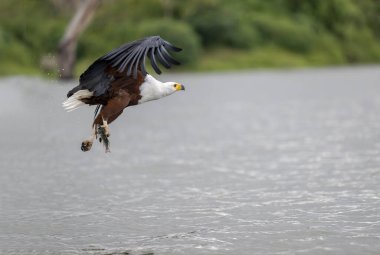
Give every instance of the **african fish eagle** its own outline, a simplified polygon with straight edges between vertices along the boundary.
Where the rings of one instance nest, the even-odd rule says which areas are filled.
[[[63,107],[68,111],[72,111],[85,104],[92,105],[97,105],[95,112],[95,116],[92,127],[92,134],[90,138],[82,142],[81,147],[82,151],[88,151],[92,148],[93,141],[97,138],[104,144],[107,153],[109,150],[109,139],[110,133],[108,125],[113,121],[123,112],[124,108],[164,97],[172,94],[177,91],[186,89],[182,84],[175,82],[163,82],[159,81],[146,72],[145,61],[147,55],[152,66],[156,73],[162,74],[157,64],[156,57],[164,67],[169,68],[173,65],[179,65],[180,63],[171,57],[168,50],[177,52],[182,50],[158,36],[151,36],[125,44],[120,47],[115,49],[96,60],[81,76],[79,80],[80,84],[69,91],[67,95],[68,99],[63,102]]]

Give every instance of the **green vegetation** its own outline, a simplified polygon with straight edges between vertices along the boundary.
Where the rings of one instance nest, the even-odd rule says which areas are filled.
[[[289,68],[294,67],[336,65],[363,63],[380,63],[380,0],[273,0],[269,1],[257,0],[244,0],[238,1],[218,0],[107,0],[102,2],[91,24],[79,39],[78,49],[77,74],[81,73],[94,60],[109,50],[129,41],[147,35],[159,35],[185,49],[177,57],[185,64],[179,70],[225,70],[246,68],[277,67]],[[73,1],[55,0],[1,0],[0,8],[0,75],[19,74],[45,74],[53,71],[41,68],[41,62],[52,60],[59,41],[73,13],[74,7],[69,4]]]

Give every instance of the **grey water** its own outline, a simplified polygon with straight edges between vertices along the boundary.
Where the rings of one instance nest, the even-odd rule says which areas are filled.
[[[192,74],[172,74],[159,77],[163,81],[173,80],[185,84],[186,90],[160,100],[129,108],[111,126],[111,153],[105,153],[101,144],[95,143],[91,151],[85,153],[80,150],[81,141],[89,136],[94,109],[86,106],[71,113],[65,112],[61,106],[67,92],[76,82],[62,83],[53,80],[21,76],[0,78],[0,254],[137,254],[380,254],[380,66],[369,67]]]

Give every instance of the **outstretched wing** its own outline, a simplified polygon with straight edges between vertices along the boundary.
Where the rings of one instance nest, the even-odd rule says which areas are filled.
[[[171,50],[177,52],[182,50],[175,46],[158,36],[151,36],[125,44],[118,48],[113,50],[107,54],[100,58],[100,59],[108,62],[120,72],[127,70],[127,77],[133,73],[133,77],[136,78],[139,66],[144,76],[147,74],[146,70],[145,65],[146,55],[150,58],[151,65],[158,74],[161,74],[161,70],[159,68],[157,64],[156,57],[163,66],[169,68],[173,65],[179,65],[180,63],[170,56],[168,50]]]
[[[98,96],[104,94],[108,89],[113,78],[112,75],[107,73],[108,68],[111,67],[121,73],[126,72],[127,77],[133,74],[133,78],[137,80],[138,71],[141,71],[144,77],[147,73],[145,66],[145,62],[147,55],[153,68],[158,74],[162,74],[158,66],[156,57],[161,64],[167,68],[169,68],[173,65],[179,65],[180,63],[171,57],[168,51],[170,50],[177,52],[182,50],[158,36],[151,36],[125,44],[120,47],[113,50],[95,61],[80,77],[80,84],[68,92],[67,96],[69,97],[79,90],[86,89],[94,93],[94,96]]]

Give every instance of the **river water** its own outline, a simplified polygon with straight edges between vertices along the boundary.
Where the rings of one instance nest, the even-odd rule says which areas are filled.
[[[101,144],[95,143],[91,151],[85,153],[80,150],[81,141],[89,136],[94,109],[86,106],[69,114],[60,107],[66,93],[76,82],[66,83],[29,77],[13,77],[0,79],[0,121],[0,254],[137,254],[380,254],[380,67],[370,67],[343,68],[290,71],[269,71],[199,74],[173,74],[160,77],[161,80],[173,80],[186,84],[186,90],[160,100],[129,108],[111,126],[111,153],[105,154]]]

